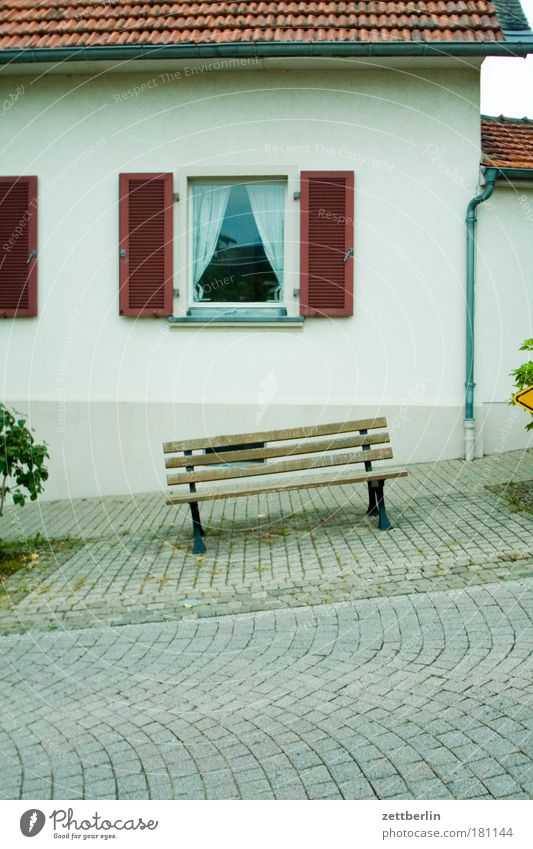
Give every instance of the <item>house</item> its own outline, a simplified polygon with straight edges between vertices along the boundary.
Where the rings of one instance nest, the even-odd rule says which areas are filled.
[[[473,456],[527,446],[524,412],[509,407],[510,370],[520,362],[519,343],[532,333],[533,130],[531,122],[483,117],[479,113],[480,67],[485,56],[524,56],[533,51],[533,37],[518,0],[378,3],[163,2],[132,5],[122,0],[95,2],[5,0],[0,7],[1,162],[0,197],[0,329],[3,402],[29,412],[33,426],[50,445],[51,471],[46,497],[138,492],[156,489],[163,483],[161,443],[171,438],[249,431],[379,414],[388,416],[398,463]]]

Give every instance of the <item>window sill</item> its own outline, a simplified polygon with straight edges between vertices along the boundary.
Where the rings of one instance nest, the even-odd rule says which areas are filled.
[[[228,316],[226,317],[218,316],[210,318],[205,316],[171,316],[167,319],[171,327],[252,327],[263,327],[285,329],[301,329],[303,326],[304,318],[300,316],[295,317],[283,316],[276,317],[248,316]]]
[[[302,325],[304,320],[302,316],[288,317],[286,307],[279,305],[259,308],[252,306],[235,307],[229,306],[194,306],[189,308],[186,315],[178,317],[172,316],[167,319],[171,325],[218,326],[259,326],[276,327],[281,326],[298,327]]]

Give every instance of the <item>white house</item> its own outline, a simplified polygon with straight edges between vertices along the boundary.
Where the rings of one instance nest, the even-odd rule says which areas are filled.
[[[510,370],[521,362],[518,344],[532,334],[533,202],[533,123],[484,118],[482,152],[479,107],[480,66],[485,56],[523,56],[533,51],[533,36],[517,0],[429,3],[160,3],[131,6],[121,0],[94,3],[6,0],[0,8],[0,300],[1,400],[28,412],[38,435],[49,443],[51,458],[47,498],[144,491],[158,488],[164,480],[161,444],[164,440],[333,421],[348,416],[387,415],[398,463],[473,456],[526,446],[526,413],[509,407]]]

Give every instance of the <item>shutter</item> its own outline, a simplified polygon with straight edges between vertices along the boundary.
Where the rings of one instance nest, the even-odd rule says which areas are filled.
[[[353,262],[354,216],[354,172],[335,171],[331,172],[301,172],[301,239],[300,273],[301,277],[300,292],[301,304],[300,313],[304,316],[348,316],[353,314]]]
[[[0,317],[25,317],[37,315],[37,177],[0,177]]]
[[[169,173],[156,174],[120,174],[120,242],[119,246],[120,314],[128,316],[170,316],[173,310],[173,175]]]

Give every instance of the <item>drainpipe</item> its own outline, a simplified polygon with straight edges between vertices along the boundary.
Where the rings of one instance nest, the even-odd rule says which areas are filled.
[[[468,205],[466,219],[467,241],[466,264],[466,366],[465,417],[464,421],[465,435],[465,461],[472,461],[474,457],[475,430],[474,407],[474,314],[475,292],[475,275],[477,207],[492,195],[499,172],[497,168],[488,168],[485,172],[485,187],[483,192],[471,199]]]

